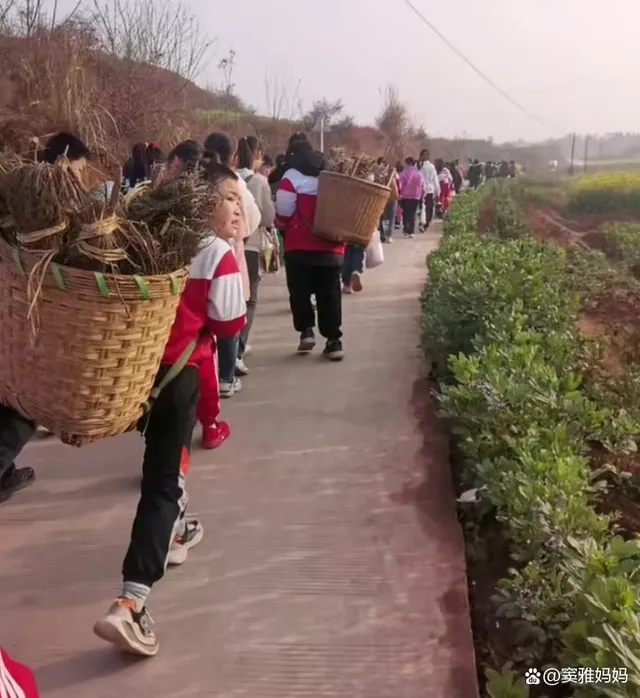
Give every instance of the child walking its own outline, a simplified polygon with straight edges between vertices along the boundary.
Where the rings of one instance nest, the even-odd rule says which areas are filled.
[[[212,231],[192,262],[190,279],[181,298],[174,323],[154,385],[150,410],[139,426],[145,438],[141,492],[132,528],[129,546],[123,563],[121,591],[105,615],[94,624],[94,634],[122,651],[147,657],[157,655],[159,644],[147,606],[151,589],[164,575],[167,564],[184,564],[190,549],[202,540],[204,527],[196,520],[186,518],[187,498],[183,474],[188,468],[199,393],[199,364],[212,358],[211,333],[235,335],[244,328],[246,308],[239,269],[229,242],[239,228],[241,215],[240,198],[236,175],[226,167],[215,164],[202,164],[199,171],[212,188],[212,195],[222,199],[211,220]],[[36,424],[8,407],[0,411],[0,455],[3,461],[11,463],[17,457],[37,428]]]

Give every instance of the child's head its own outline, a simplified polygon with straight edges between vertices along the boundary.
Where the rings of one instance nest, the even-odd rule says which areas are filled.
[[[65,132],[60,132],[50,138],[44,148],[44,161],[53,164],[57,162],[62,158],[66,158],[70,170],[77,176],[80,181],[84,181],[84,176],[87,165],[91,155],[89,150],[82,140],[73,134]]]
[[[202,155],[202,150],[199,144],[194,140],[185,140],[172,149],[167,158],[168,172],[171,177],[177,176],[184,172],[189,172],[195,170]]]
[[[226,166],[214,161],[205,161],[199,166],[203,179],[216,188],[221,200],[214,212],[211,222],[211,227],[218,236],[224,239],[229,240],[236,237],[240,229],[242,212],[241,203],[241,195],[236,174]]]
[[[233,167],[233,155],[235,151],[234,145],[230,137],[224,134],[218,132],[214,132],[207,137],[204,143],[205,156],[209,159],[218,159],[220,163],[228,167]]]

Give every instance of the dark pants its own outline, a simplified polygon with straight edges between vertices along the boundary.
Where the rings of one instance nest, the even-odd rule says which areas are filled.
[[[0,405],[0,479],[8,472],[14,461],[35,433],[37,429],[36,423],[24,417],[16,411],[11,408],[4,405]]]
[[[238,356],[242,359],[255,315],[257,305],[260,276],[260,253],[257,251],[250,250],[245,252],[249,280],[250,292],[249,298],[247,302],[246,324],[244,329],[240,335],[239,342]]]
[[[403,199],[401,202],[403,213],[403,231],[405,235],[413,235],[415,231],[417,210],[419,201],[411,199]]]
[[[314,265],[294,259],[290,257],[285,257],[286,276],[294,327],[299,333],[315,327],[315,314],[311,301],[311,295],[315,295],[318,320],[318,327],[321,335],[328,340],[336,340],[342,338],[341,325],[342,320],[341,311],[341,305],[340,266],[335,265],[329,266]]]
[[[148,416],[148,421],[139,425],[140,430],[144,429],[145,445],[141,494],[132,528],[130,544],[123,563],[123,581],[140,583],[150,587],[163,577],[170,545],[176,533],[177,527],[186,509],[187,499],[180,465],[189,458],[192,434],[196,421],[196,407],[199,396],[199,373],[197,368],[188,366],[161,391]],[[156,385],[169,368],[163,365],[156,378]]]
[[[365,247],[348,244],[347,246],[341,270],[341,275],[343,284],[346,285],[350,284],[352,274],[356,272],[359,273],[364,273]]]
[[[426,221],[426,230],[430,225],[434,216],[435,198],[435,194],[426,194],[424,203],[425,207]]]
[[[235,377],[236,363],[239,353],[240,334],[233,338],[216,338],[218,366],[218,374],[220,382],[232,383]]]

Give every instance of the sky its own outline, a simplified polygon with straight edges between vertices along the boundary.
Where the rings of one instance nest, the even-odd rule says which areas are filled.
[[[538,141],[572,132],[598,134],[615,131],[640,131],[640,53],[637,48],[637,28],[640,15],[638,0],[619,0],[609,3],[583,0],[455,0],[451,2],[412,0],[416,7],[483,72],[543,123],[522,113],[489,86],[427,27],[402,0],[185,0],[201,20],[201,29],[217,39],[217,51],[197,81],[212,86],[223,81],[216,64],[230,48],[236,52],[235,84],[238,95],[262,112],[267,109],[265,82],[285,88],[290,95],[297,94],[308,109],[315,98],[342,99],[347,112],[360,124],[372,124],[382,107],[386,85],[395,84],[416,125],[422,125],[431,136],[493,137],[497,141],[521,139]]]

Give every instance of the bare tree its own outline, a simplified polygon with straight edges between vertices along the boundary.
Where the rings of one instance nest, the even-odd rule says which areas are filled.
[[[0,33],[13,36],[30,37],[37,33],[52,32],[65,26],[75,19],[81,7],[83,0],[78,0],[69,12],[62,16],[59,15],[59,4],[57,0],[5,0],[0,0]]]
[[[193,80],[200,74],[215,42],[201,32],[199,21],[181,0],[93,0],[92,20],[100,47],[107,52],[135,63],[151,65],[177,73],[186,80]]]
[[[378,127],[387,138],[389,145],[389,152],[397,156],[401,156],[404,143],[411,129],[411,125],[407,106],[401,102],[397,88],[393,85],[388,85],[385,92],[385,99],[381,113],[377,120]]]
[[[333,102],[325,98],[314,101],[311,110],[304,116],[303,120],[307,126],[312,127],[322,118],[326,126],[331,126],[335,124],[344,113],[344,105],[341,99]]]
[[[218,67],[223,72],[223,85],[222,90],[225,95],[232,95],[236,84],[233,81],[233,77],[235,70],[235,61],[236,55],[235,50],[230,49],[227,55],[220,60]]]
[[[268,115],[275,120],[281,119],[290,101],[289,92],[288,88],[279,73],[275,72],[270,74],[268,72],[265,76],[265,95],[267,111]]]

